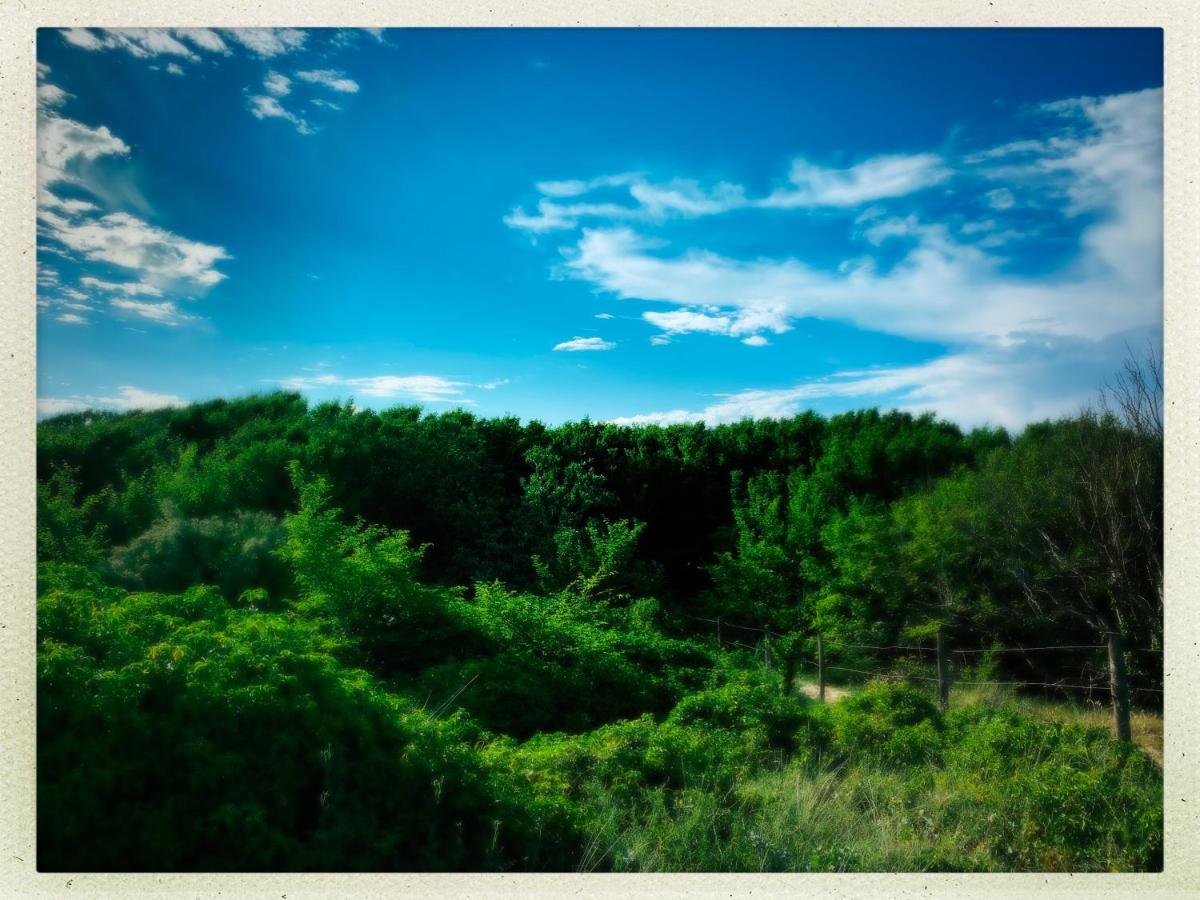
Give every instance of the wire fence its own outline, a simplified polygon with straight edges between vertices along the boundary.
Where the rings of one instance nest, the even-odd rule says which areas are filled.
[[[871,678],[898,681],[917,681],[937,684],[944,700],[949,691],[948,658],[953,655],[965,658],[986,655],[1109,650],[1112,660],[1112,649],[1108,643],[1016,646],[953,649],[945,647],[940,637],[937,646],[917,644],[863,644],[811,635],[799,636],[791,635],[792,639],[808,642],[818,647],[818,659],[791,653],[790,666],[800,664],[818,669],[820,684],[823,692],[826,672],[839,672]],[[1165,689],[1128,685],[1123,660],[1117,673],[1106,671],[1102,678],[1076,683],[1068,681],[953,679],[953,685],[986,687],[1047,688],[1111,694],[1115,708],[1123,702],[1118,695],[1134,693],[1162,695]],[[938,657],[938,675],[934,676],[893,669],[866,669],[827,664],[823,659],[825,652],[854,651],[898,651]],[[723,617],[712,618],[684,614],[686,618],[715,625],[719,644],[763,654],[766,661],[770,659],[767,639],[789,637],[765,624],[760,627],[728,620]],[[756,645],[722,637],[726,628],[763,635],[763,641]],[[1148,647],[1125,648],[1118,644],[1118,656],[1127,652],[1161,654],[1162,648]]]

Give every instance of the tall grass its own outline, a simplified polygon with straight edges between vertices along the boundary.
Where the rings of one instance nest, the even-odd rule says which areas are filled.
[[[680,756],[678,778],[638,780],[639,753],[624,756],[619,775],[608,761],[581,762],[578,739],[561,738],[573,746],[574,797],[589,837],[580,870],[653,871],[1141,871],[1161,868],[1161,771],[1134,747],[1118,743],[1079,710],[1056,721],[1047,705],[999,694],[957,695],[955,707],[943,716],[920,690],[891,685],[874,685],[825,707],[809,706],[806,713],[818,724],[798,752],[760,752],[754,766],[730,765],[738,751],[723,744],[723,760]],[[646,729],[646,760],[654,756],[655,741],[679,743],[653,730],[674,728],[670,721]],[[544,738],[537,758],[543,768],[548,762]],[[615,733],[600,742],[615,747]]]

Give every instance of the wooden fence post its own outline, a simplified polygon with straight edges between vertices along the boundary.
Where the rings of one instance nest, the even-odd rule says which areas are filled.
[[[769,629],[769,625],[764,625],[764,639],[763,643],[764,651],[764,660],[766,669],[771,670],[772,666],[771,641],[770,643],[771,634]]]
[[[1129,689],[1125,664],[1122,638],[1118,632],[1109,632],[1108,637],[1108,647],[1110,687],[1117,739],[1125,741],[1131,740],[1130,707]]]
[[[816,639],[817,643],[818,683],[819,702],[825,703],[826,685],[826,679],[823,637],[819,634]]]
[[[940,707],[944,712],[948,707],[950,688],[950,680],[948,666],[948,655],[946,651],[943,631],[939,628],[936,637],[936,648],[938,680],[938,695]]]
[[[783,695],[788,696],[791,694],[793,689],[797,666],[797,658],[796,649],[793,643],[789,642],[789,645],[785,646],[783,680]]]
[[[723,647],[722,640],[721,617],[722,616],[718,615],[716,621],[717,628],[718,646],[720,650]]]

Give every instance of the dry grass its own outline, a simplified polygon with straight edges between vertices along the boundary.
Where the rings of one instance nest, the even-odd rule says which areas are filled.
[[[1105,705],[1098,706],[1062,701],[1045,700],[1017,694],[1011,687],[960,687],[951,691],[951,706],[956,708],[980,704],[1014,703],[1027,713],[1046,720],[1114,730],[1111,708]],[[1163,764],[1163,720],[1161,714],[1145,710],[1134,710],[1131,716],[1132,740],[1161,768]],[[853,687],[826,684],[826,701],[834,702],[852,693]],[[814,681],[798,678],[795,685],[800,692],[813,699],[818,698],[818,684]]]
[[[1090,705],[1065,701],[1053,701],[1018,695],[1013,689],[1002,687],[961,688],[951,691],[951,705],[955,707],[987,703],[1011,702],[1016,704],[1025,712],[1049,721],[1114,730],[1112,710],[1106,705]],[[1163,763],[1163,720],[1161,714],[1144,710],[1134,710],[1131,716],[1132,740],[1161,768]]]

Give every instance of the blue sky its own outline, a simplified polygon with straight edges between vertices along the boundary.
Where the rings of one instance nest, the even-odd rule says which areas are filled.
[[[583,417],[628,422],[720,421],[865,407],[931,410],[964,425],[1020,425],[1077,409],[1120,364],[1127,348],[1162,344],[1162,38],[1160,30],[291,30],[43,29],[39,33],[38,412],[151,407],[285,387],[375,408],[408,402],[554,423]]]

